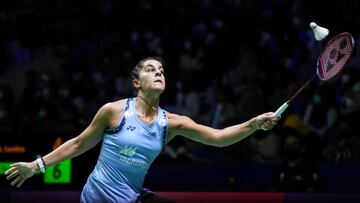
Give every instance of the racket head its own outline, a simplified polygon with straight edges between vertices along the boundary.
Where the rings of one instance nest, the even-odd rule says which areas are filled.
[[[323,51],[319,57],[317,63],[317,72],[318,77],[322,80],[327,80],[333,77],[339,73],[346,65],[351,57],[355,46],[355,42],[353,37],[349,32],[345,32],[337,35],[327,42]]]

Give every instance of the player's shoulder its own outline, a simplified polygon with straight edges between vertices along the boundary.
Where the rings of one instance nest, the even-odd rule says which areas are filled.
[[[125,104],[127,99],[122,99],[120,100],[119,100],[111,102],[106,103],[100,108],[103,108],[107,110],[111,110],[109,111],[114,110],[124,108]]]
[[[173,113],[166,111],[166,114],[169,119],[187,119],[190,117],[187,116],[174,113]]]
[[[169,121],[170,127],[174,127],[177,128],[182,126],[187,123],[192,121],[189,117],[182,115],[181,115],[174,113],[166,112],[167,116]]]
[[[166,111],[165,110],[166,114],[166,117],[167,115],[168,119],[178,119],[180,115]]]
[[[126,102],[127,99],[122,99],[117,101],[105,103],[104,105],[100,107],[99,112],[102,112],[103,114],[111,116],[112,115],[116,115],[123,112]]]

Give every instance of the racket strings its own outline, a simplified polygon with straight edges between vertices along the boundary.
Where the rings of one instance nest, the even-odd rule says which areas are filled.
[[[317,71],[320,79],[327,80],[338,74],[345,66],[352,54],[354,46],[354,42],[353,38],[350,33],[342,33],[335,37],[329,41],[320,57],[317,67]]]

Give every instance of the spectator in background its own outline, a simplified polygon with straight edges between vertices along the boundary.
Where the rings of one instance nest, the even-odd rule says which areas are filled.
[[[273,183],[272,191],[293,192],[319,192],[323,190],[323,185],[321,177],[316,167],[314,158],[310,157],[317,157],[317,153],[309,147],[314,145],[312,138],[310,140],[311,131],[305,128],[299,128],[299,125],[303,127],[295,115],[292,115],[284,121],[285,126],[282,130],[282,134],[284,137],[283,147],[282,148],[283,162],[275,173]],[[293,120],[297,121],[299,122],[293,122]]]
[[[354,134],[353,129],[350,125],[351,121],[347,121],[347,118],[342,121],[338,121],[334,127],[327,134],[326,139],[323,140],[322,156],[324,160],[329,161],[336,163],[341,162],[350,162],[354,161],[359,160],[360,156],[360,138]]]
[[[281,148],[282,146],[281,137],[278,131],[278,130],[275,129],[269,132],[264,132],[258,133],[250,138],[250,143],[254,152],[251,158],[252,161],[256,163],[280,163],[281,161]]]

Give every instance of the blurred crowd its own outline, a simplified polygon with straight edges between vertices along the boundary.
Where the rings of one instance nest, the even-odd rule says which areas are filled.
[[[329,28],[332,34],[344,31],[352,32],[359,43],[360,4],[355,1],[334,1],[328,5],[327,13],[316,12],[324,1],[313,2],[311,7],[307,1],[291,0],[262,1],[236,0],[155,1],[145,0],[120,1],[108,0],[53,0],[32,0],[28,1],[14,0],[3,5],[0,10],[0,28],[7,31],[0,34],[0,135],[23,139],[29,137],[61,135],[75,136],[87,126],[101,105],[122,98],[133,96],[130,78],[130,71],[138,61],[148,56],[161,56],[164,60],[167,88],[161,99],[161,105],[168,111],[189,116],[198,122],[218,128],[242,122],[263,112],[274,111],[285,101],[308,79],[314,74],[316,61],[323,43],[316,42],[308,25],[311,20],[317,20],[319,24]],[[261,163],[280,163],[286,160],[284,148],[290,127],[306,141],[300,142],[307,147],[300,155],[315,161],[343,162],[360,160],[360,137],[357,128],[360,106],[359,56],[355,55],[341,75],[330,81],[313,81],[283,115],[281,122],[272,131],[260,132],[235,145],[220,150],[180,138],[172,140],[157,161],[165,163],[194,162],[234,162],[245,161]]]

